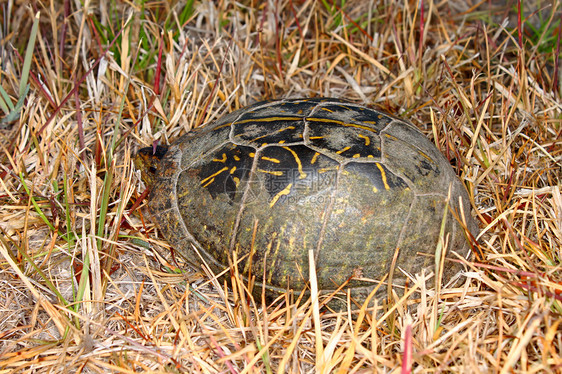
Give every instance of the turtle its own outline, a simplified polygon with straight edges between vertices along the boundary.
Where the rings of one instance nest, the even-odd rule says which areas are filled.
[[[150,215],[174,250],[197,268],[204,264],[217,274],[232,266],[234,258],[240,274],[247,280],[254,276],[256,294],[265,288],[267,295],[274,296],[290,290],[298,293],[306,290],[309,283],[309,258],[313,258],[318,290],[325,294],[341,289],[362,300],[385,278],[400,287],[411,276],[425,269],[436,270],[436,249],[441,238],[447,238],[449,251],[468,259],[471,239],[478,231],[466,189],[448,161],[425,135],[411,123],[387,113],[340,99],[324,98],[265,100],[232,112],[209,124],[194,128],[168,146],[141,148],[133,161],[151,190],[148,199]],[[446,263],[443,280],[448,280],[454,267]]]

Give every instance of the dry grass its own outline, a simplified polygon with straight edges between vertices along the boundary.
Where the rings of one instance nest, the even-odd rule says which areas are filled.
[[[18,119],[0,127],[0,372],[288,372],[562,372],[562,320],[562,145],[560,64],[560,2],[526,2],[518,15],[517,1],[421,1],[397,1],[334,0],[197,1],[192,5],[148,1],[124,3],[102,0],[80,8],[71,0],[57,2],[2,2],[0,84],[17,102],[25,49],[35,12],[40,11],[39,31],[31,65],[30,88]],[[130,159],[135,150],[156,140],[165,143],[192,128],[262,98],[330,95],[378,106],[417,123],[447,156],[470,191],[482,232],[471,263],[455,287],[445,287],[438,293],[422,289],[371,310],[326,313],[309,300],[297,305],[288,296],[263,309],[262,300],[251,301],[238,281],[229,289],[208,274],[191,269],[180,271],[154,226],[143,217],[142,185]]]

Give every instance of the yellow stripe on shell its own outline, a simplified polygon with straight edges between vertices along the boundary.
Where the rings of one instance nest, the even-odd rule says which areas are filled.
[[[340,154],[350,149],[351,147],[349,146],[344,147],[343,149],[336,151],[336,154]]]
[[[220,159],[214,159],[211,161],[215,162],[219,162],[223,163],[227,161],[227,158],[226,153],[222,153],[222,158]]]
[[[297,127],[293,126],[287,126],[283,128],[275,131],[278,133],[280,133],[287,130],[293,130]],[[265,137],[270,136],[270,134],[268,133],[266,134],[265,134],[249,140],[251,142],[256,142],[256,141]],[[235,135],[238,136],[240,136],[238,137],[245,135],[242,133],[240,134]],[[265,143],[261,146],[263,146],[267,145],[267,143]]]
[[[334,167],[320,168],[318,169],[318,173],[322,174],[323,173],[331,171],[335,171],[339,169],[339,166],[332,166]],[[345,174],[348,172],[344,170],[343,174],[344,173]]]
[[[315,152],[315,153],[312,159],[311,160],[311,165],[315,164],[317,160],[317,159],[320,154],[319,152]]]
[[[386,190],[390,190],[390,187],[387,182],[386,174],[383,168],[379,163],[375,163],[378,168],[380,171],[382,180]]]
[[[200,183],[203,185],[201,186],[205,188],[207,187],[215,181],[215,179],[213,176],[211,179],[206,182],[208,183],[202,184],[204,183]]]
[[[271,206],[269,207],[273,207],[279,199],[283,196],[288,195],[291,191],[292,185],[294,184],[290,183],[281,191],[274,196],[269,205]]]
[[[254,122],[265,122],[286,121],[302,121],[303,117],[275,117],[271,116],[273,117],[256,118],[248,119],[240,121],[235,122],[235,124],[242,124]]]
[[[368,146],[370,143],[370,138],[367,136],[361,134],[357,134],[358,136],[359,137],[365,140],[365,146]]]
[[[283,174],[283,172],[281,171],[274,171],[266,170],[258,168],[257,170],[260,172],[277,176],[282,176]]]
[[[279,164],[280,162],[280,160],[278,159],[265,156],[262,156],[261,159],[267,161],[268,161]]]
[[[432,163],[434,163],[433,159],[432,159],[427,155],[421,151],[418,150],[418,152],[421,156],[425,158]]]
[[[312,117],[308,117],[304,119],[308,120],[306,121],[319,122],[332,123],[347,127],[351,127],[358,128],[366,130],[377,133],[379,132],[377,130],[372,128],[372,127],[356,124],[330,119]],[[370,123],[366,121],[365,121],[364,123]]]
[[[282,241],[280,240],[275,240],[276,244],[276,247],[272,256],[267,258],[273,266],[272,265],[272,269],[278,259]],[[268,283],[271,284],[273,275],[275,272],[270,270],[268,278]],[[282,237],[285,230],[284,226],[282,229],[281,235]]]
[[[229,170],[229,168],[227,167],[225,167],[220,170],[204,179],[200,182],[203,187],[206,187],[214,181],[214,178],[224,172]],[[209,183],[206,183],[207,182]]]
[[[233,124],[231,123],[226,123],[224,124],[219,126],[212,130],[215,131],[221,129],[225,127],[229,127]]]
[[[302,179],[306,178],[307,174],[303,172],[302,164],[300,159],[296,152],[289,147],[281,147],[289,151],[293,156],[297,164],[298,169],[299,173],[299,178]]]

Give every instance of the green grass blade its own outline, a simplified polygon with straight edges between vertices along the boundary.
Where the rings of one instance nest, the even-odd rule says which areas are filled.
[[[80,275],[80,281],[79,281],[77,293],[75,297],[75,311],[78,311],[80,309],[81,301],[83,301],[87,285],[87,282],[89,282],[90,276],[89,272],[90,268],[90,259],[89,254],[86,248],[87,245],[86,240],[86,234],[83,228],[83,236],[82,234],[83,242],[83,248],[82,255],[83,253],[82,269]],[[72,276],[75,276],[74,272]]]
[[[14,109],[14,106],[9,96],[0,84],[0,107],[4,112],[7,116],[10,111]]]
[[[63,173],[63,188],[64,200],[65,214],[66,224],[67,228],[65,236],[63,236],[67,241],[69,245],[69,248],[74,248],[75,243],[74,242],[74,236],[70,229],[72,226],[71,218],[71,214],[69,200],[68,182],[66,173]]]
[[[36,36],[37,36],[40,12],[37,12],[35,17],[27,46],[22,72],[19,90],[20,99],[25,96],[26,88],[29,76],[30,67],[34,49],[35,45]]]
[[[1,123],[8,123],[17,120],[19,117],[21,109],[22,109],[25,102],[25,99],[29,90],[29,85],[26,86],[23,96],[22,94],[12,111],[9,112],[6,117],[3,118],[0,122]]]
[[[65,305],[69,305],[62,295],[55,286],[41,269],[37,266],[33,260],[21,246],[16,245],[16,243],[12,242],[12,245],[16,248],[18,252],[23,258],[34,270],[43,280],[48,288],[56,295],[60,302]],[[8,243],[3,239],[9,237],[0,226],[0,241],[4,246],[5,248],[9,248]],[[6,252],[12,259],[16,264],[17,261],[8,250]]]
[[[23,175],[23,173],[19,173],[20,180],[28,196],[29,196],[32,203],[36,211],[39,216],[43,221],[50,229],[51,231],[55,231],[55,228],[49,220],[42,211],[40,207],[37,203],[35,199],[31,194],[30,190],[26,184]]]

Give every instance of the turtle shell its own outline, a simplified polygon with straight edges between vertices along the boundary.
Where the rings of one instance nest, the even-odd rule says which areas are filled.
[[[451,249],[465,257],[469,251],[465,230],[458,220],[460,216],[474,235],[478,228],[471,215],[467,192],[448,162],[432,143],[412,124],[382,112],[336,99],[288,99],[258,103],[231,113],[212,123],[191,131],[173,143],[162,158],[154,164],[148,177],[152,185],[148,204],[153,218],[169,242],[185,259],[199,266],[204,263],[217,273],[230,266],[234,257],[241,275],[255,276],[256,284],[275,292],[304,289],[309,279],[309,251],[313,250],[319,290],[334,290],[341,284],[364,295],[389,272],[398,284],[405,279],[404,273],[415,273],[423,269],[435,270],[435,254],[445,213],[445,233]],[[139,152],[145,158],[152,154],[150,147]]]

